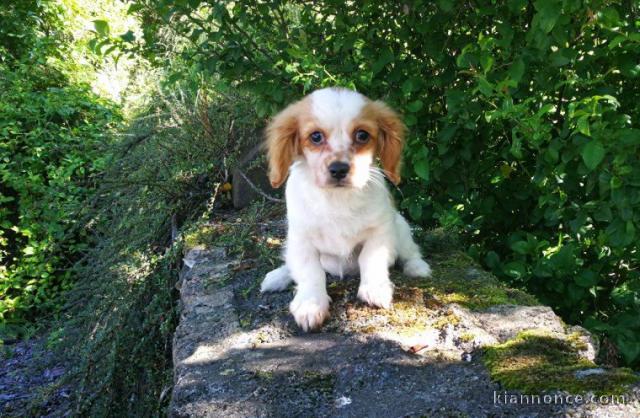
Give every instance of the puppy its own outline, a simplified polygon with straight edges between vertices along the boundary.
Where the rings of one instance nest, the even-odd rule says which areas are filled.
[[[339,277],[360,272],[358,298],[372,306],[389,308],[392,302],[393,285],[389,278],[389,268],[399,259],[407,276],[426,277],[432,273],[429,265],[423,260],[406,221],[395,209],[384,180],[385,175],[394,185],[400,181],[400,163],[405,127],[398,115],[381,101],[373,101],[354,91],[342,88],[326,88],[315,92],[288,106],[271,121],[266,130],[269,166],[269,178],[273,187],[280,187],[287,179],[286,196],[288,231],[284,255],[285,264],[267,274],[261,285],[261,292],[284,290],[293,280],[298,286],[290,306],[290,310],[299,326],[306,331],[318,328],[328,316],[330,299],[326,289],[326,272]],[[377,167],[377,158],[382,168]]]

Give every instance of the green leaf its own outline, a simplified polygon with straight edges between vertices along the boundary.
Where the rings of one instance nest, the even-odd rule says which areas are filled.
[[[416,174],[425,181],[429,181],[430,175],[430,170],[429,163],[428,159],[418,159],[420,160],[414,162],[414,166]]]
[[[632,243],[636,234],[635,224],[631,221],[624,222],[621,218],[615,218],[606,229],[605,232],[608,238],[608,240],[611,246],[620,247],[624,247]]]
[[[462,50],[460,54],[456,58],[456,63],[458,67],[463,68],[469,68],[475,65],[478,60],[474,52],[476,48],[474,44],[467,44]]]
[[[105,57],[110,55],[113,51],[117,49],[117,45],[111,45],[110,47],[105,50],[102,54]]]
[[[626,223],[625,234],[625,238],[627,243],[631,243],[634,241],[636,233],[636,229],[634,224],[633,221],[629,220]]]
[[[602,11],[597,13],[597,17],[599,22],[604,26],[610,28],[618,26],[621,24],[620,19],[619,13],[617,11],[614,7],[608,7]]]
[[[546,34],[552,31],[561,15],[561,11],[562,3],[557,0],[537,0],[534,4],[535,9],[539,12],[535,16],[534,20],[537,21],[538,25],[542,31]]]
[[[408,126],[413,126],[417,123],[417,119],[415,115],[411,114],[406,114],[404,118],[405,124]]]
[[[522,140],[515,130],[516,129],[515,127],[512,131],[512,143],[509,151],[515,158],[519,160],[523,158],[522,145]]]
[[[493,65],[494,61],[493,57],[489,55],[485,54],[483,54],[480,59],[480,62],[483,69],[484,74],[487,74],[491,69]]]
[[[438,5],[440,9],[446,12],[451,12],[449,11],[453,10],[453,1],[451,0],[438,0]]]
[[[479,77],[478,80],[478,89],[484,96],[488,97],[492,95],[493,93],[493,85],[484,77]]]
[[[394,59],[394,55],[392,50],[387,48],[388,49],[384,49],[376,61],[372,64],[372,71],[374,75],[380,72],[387,64],[391,63]]]
[[[591,136],[590,129],[589,121],[587,115],[584,115],[579,118],[577,122],[577,127],[579,132],[586,136]]]
[[[410,203],[409,208],[409,214],[411,218],[415,221],[419,221],[421,219],[422,215],[422,207],[420,203],[419,202],[414,200]]]
[[[463,110],[465,104],[467,99],[465,92],[461,90],[449,90],[445,93],[446,97],[446,101],[447,109],[449,113],[456,113]]]
[[[526,273],[526,269],[525,265],[521,262],[517,261],[513,261],[504,265],[504,272],[509,276],[513,278],[518,279],[522,278]]]
[[[582,270],[575,278],[575,282],[580,286],[585,288],[589,288],[596,285],[598,282],[599,277],[597,273],[591,270]]]
[[[558,52],[551,55],[550,62],[551,65],[555,67],[561,67],[570,63],[571,61],[570,59],[564,56]]]
[[[620,36],[616,36],[613,40],[609,42],[608,48],[610,49],[614,49],[614,48],[622,43],[627,40],[627,36],[623,35],[618,35]]]
[[[612,218],[613,214],[610,207],[608,206],[606,202],[602,202],[597,208],[594,212],[593,215],[594,219],[600,222],[610,222]]]
[[[554,105],[549,103],[546,104],[540,108],[536,114],[537,117],[541,117],[554,109]]]
[[[421,100],[415,100],[407,105],[407,110],[413,113],[415,113],[419,111],[423,108],[424,104]]]
[[[509,10],[514,13],[517,12],[521,12],[523,8],[525,8],[528,2],[527,0],[508,0],[507,2]]]
[[[619,141],[623,144],[629,146],[636,146],[640,145],[640,129],[633,129],[623,129],[619,131]]]
[[[407,95],[416,89],[416,86],[412,79],[408,79],[404,81],[401,87],[403,93]]]
[[[529,246],[528,242],[524,241],[516,241],[510,245],[510,248],[515,252],[519,254],[525,255],[529,253]]]
[[[135,37],[134,33],[130,30],[123,34],[119,36],[123,41],[131,43],[135,41]]]
[[[104,37],[108,36],[109,34],[109,25],[107,21],[103,20],[95,20],[93,21],[96,32],[100,35]]]
[[[590,170],[594,170],[602,161],[606,153],[605,149],[599,140],[592,140],[583,147],[581,153],[582,157],[585,164]]]
[[[127,14],[133,14],[143,9],[144,7],[144,5],[139,3],[134,3],[132,4],[131,4],[127,11]]]
[[[486,254],[485,258],[485,262],[489,268],[490,268],[495,271],[499,269],[500,267],[500,259],[499,255],[495,252],[494,251],[490,251]]]
[[[525,66],[524,62],[521,57],[520,59],[519,57],[512,65],[509,70],[509,77],[517,83],[519,83],[522,78],[523,75],[525,70]]]
[[[615,342],[625,360],[630,364],[635,361],[640,357],[640,342],[638,338],[632,339],[627,337],[619,336],[621,337],[615,338]]]

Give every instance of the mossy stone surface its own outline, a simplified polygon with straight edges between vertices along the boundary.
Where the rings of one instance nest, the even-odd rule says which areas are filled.
[[[538,305],[537,300],[532,296],[520,290],[510,288],[502,283],[494,276],[482,270],[469,256],[458,250],[453,250],[445,253],[425,253],[432,266],[433,272],[431,277],[424,279],[410,279],[398,272],[394,273],[393,280],[397,285],[418,287],[443,303],[454,303],[473,310],[480,310],[491,306],[507,304],[526,306]]]
[[[183,273],[181,292],[183,308],[174,346],[176,385],[173,392],[172,411],[173,416],[332,416],[349,417],[372,416],[569,416],[640,416],[640,402],[619,406],[604,405],[520,404],[495,403],[495,394],[548,392],[613,394],[624,393],[634,400],[640,393],[635,374],[625,369],[601,371],[593,361],[593,343],[566,326],[552,311],[524,292],[510,288],[482,269],[443,230],[414,232],[434,275],[427,279],[406,278],[397,267],[390,272],[395,286],[393,307],[386,310],[369,307],[357,299],[359,277],[328,277],[327,290],[332,299],[329,318],[318,332],[304,334],[294,322],[288,308],[295,290],[293,286],[281,293],[259,294],[259,285],[267,271],[278,266],[287,223],[264,221],[257,214],[277,212],[250,210],[210,224],[188,237],[188,242],[201,248],[188,256],[194,265]]]
[[[540,393],[546,391],[564,391],[574,394],[583,394],[591,391],[597,395],[619,395],[625,392],[630,384],[637,383],[640,377],[631,370],[623,368],[609,369],[598,369],[598,373],[580,376],[581,371],[597,369],[596,364],[580,356],[584,343],[573,334],[568,336],[534,331],[527,331],[502,344],[486,347],[484,351],[483,361],[493,379],[501,383],[506,389],[519,390],[526,393]]]

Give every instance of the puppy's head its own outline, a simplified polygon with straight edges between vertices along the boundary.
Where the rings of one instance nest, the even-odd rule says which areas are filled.
[[[297,159],[305,160],[305,169],[310,170],[317,186],[325,188],[346,187],[363,188],[377,173],[375,161],[378,157],[384,173],[395,185],[400,181],[400,163],[405,127],[398,115],[381,101],[373,101],[354,91],[338,88],[328,88],[316,91],[297,102],[290,105],[277,115],[267,127],[267,144],[270,170],[269,177],[273,187],[279,187],[285,182],[290,165]]]

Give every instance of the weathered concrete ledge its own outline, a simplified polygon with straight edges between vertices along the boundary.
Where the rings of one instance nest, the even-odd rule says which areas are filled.
[[[181,319],[174,338],[175,385],[169,414],[178,417],[203,417],[334,416],[346,417],[463,416],[552,416],[627,417],[640,415],[638,376],[627,369],[602,369],[593,363],[597,349],[588,333],[579,327],[568,327],[547,307],[537,305],[535,299],[519,291],[505,288],[462,253],[431,243],[425,252],[434,270],[433,279],[412,281],[396,273],[394,281],[397,285],[393,308],[387,311],[369,308],[356,300],[357,280],[330,280],[329,291],[332,298],[331,318],[319,333],[300,333],[287,310],[293,291],[261,296],[256,289],[265,271],[260,259],[241,263],[221,247],[195,247],[187,253],[181,281]]]

